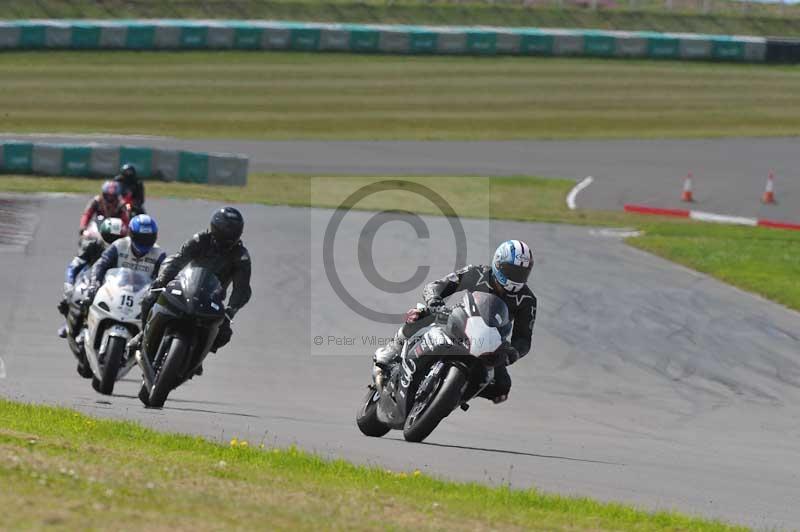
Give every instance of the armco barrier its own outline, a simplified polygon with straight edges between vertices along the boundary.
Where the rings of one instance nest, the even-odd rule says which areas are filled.
[[[248,157],[241,155],[229,154],[201,153],[153,148],[113,145],[94,143],[76,145],[70,144],[35,143],[11,140],[0,143],[0,174],[35,174],[57,176],[108,177],[116,174],[121,165],[128,163],[133,164],[141,177],[183,182],[243,186],[247,183]]]
[[[534,28],[382,25],[309,23],[273,21],[140,19],[136,20],[26,20],[0,21],[0,50],[47,49],[197,50],[206,49],[329,51],[367,53],[432,54],[580,56],[729,61],[739,62],[800,61],[799,45],[783,40],[758,37]]]

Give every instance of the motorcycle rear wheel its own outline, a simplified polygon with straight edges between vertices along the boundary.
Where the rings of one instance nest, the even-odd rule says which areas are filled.
[[[358,427],[364,435],[372,437],[382,437],[390,431],[390,427],[380,421],[377,417],[377,408],[378,402],[375,397],[377,392],[374,386],[369,386],[368,392],[363,401],[363,404],[356,417]]]
[[[149,395],[149,406],[153,408],[162,408],[169,394],[174,388],[178,382],[178,372],[183,364],[188,345],[186,341],[178,335],[171,339],[169,350],[164,359],[160,367],[156,370],[155,383]]]
[[[429,398],[423,410],[414,416],[407,416],[403,432],[405,440],[411,442],[421,442],[432,433],[439,423],[453,411],[460,403],[463,388],[467,380],[465,373],[459,368],[455,366],[449,366],[445,375],[440,378],[440,383],[432,393],[433,397]]]

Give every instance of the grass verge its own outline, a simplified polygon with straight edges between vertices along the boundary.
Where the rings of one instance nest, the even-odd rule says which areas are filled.
[[[794,136],[800,129],[800,70],[794,67],[674,62],[516,57],[426,57],[335,54],[220,52],[138,53],[134,52],[8,52],[0,54],[2,131],[145,134],[184,137],[268,139],[468,139],[697,138],[739,136]]]
[[[383,530],[388,529],[445,530],[676,530],[708,531],[742,530],[722,523],[691,518],[674,513],[646,513],[627,506],[544,494],[535,490],[513,490],[437,480],[424,475],[356,466],[340,460],[331,461],[294,449],[264,449],[262,445],[232,440],[230,445],[219,445],[196,437],[159,433],[134,423],[94,419],[67,409],[16,403],[0,399],[0,520],[0,528],[7,530],[48,527],[70,530],[94,528],[117,529],[146,524],[151,529],[219,530],[256,527],[283,530]]]
[[[719,225],[656,217],[645,217],[619,212],[568,210],[563,199],[575,182],[563,179],[438,177],[434,178],[403,178],[404,181],[426,185],[445,196],[459,216],[541,222],[634,227],[644,232],[642,236],[627,239],[628,244],[692,268],[800,311],[800,232],[760,228]],[[243,188],[154,182],[147,182],[148,196],[206,199],[216,201],[338,208],[352,191],[374,182],[376,178],[354,177],[311,178],[307,176],[261,175],[250,175],[248,186]],[[96,193],[98,181],[84,179],[19,176],[0,176],[0,192],[72,192],[90,195]],[[372,196],[351,207],[368,210],[398,209],[429,214],[441,214],[436,206],[412,194],[395,191]],[[518,201],[505,201],[512,196]]]
[[[664,9],[662,0],[615,0],[615,9],[602,9],[598,11],[577,7],[547,5],[543,2],[533,6],[513,2],[489,3],[472,0],[459,2],[399,0],[391,2],[376,0],[237,0],[233,2],[229,0],[106,0],[99,2],[91,0],[5,0],[0,5],[0,18],[218,18],[249,19],[256,18],[332,22],[357,22],[423,24],[464,24],[664,31],[765,35],[800,35],[800,9],[792,4],[776,5],[753,3],[713,2],[713,13],[703,13],[699,2],[677,2],[674,10]]]

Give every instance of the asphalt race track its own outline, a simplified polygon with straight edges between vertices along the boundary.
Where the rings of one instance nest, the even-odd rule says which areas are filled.
[[[800,141],[796,138],[744,138],[688,140],[434,142],[262,141],[228,140],[187,140],[133,137],[34,135],[38,139],[61,142],[97,140],[139,145],[155,145],[203,151],[244,153],[251,158],[251,171],[277,173],[307,173],[323,175],[481,175],[492,176],[531,175],[577,179],[592,175],[596,182],[578,196],[578,207],[611,210],[621,209],[626,202],[663,207],[687,207],[678,199],[686,172],[694,173],[695,203],[692,208],[721,214],[800,222]],[[763,205],[759,202],[769,170],[775,172],[778,205]],[[26,135],[0,134],[0,139],[21,138]]]
[[[532,284],[541,304],[532,353],[512,368],[514,384],[510,401],[500,406],[476,400],[468,413],[457,411],[423,444],[407,444],[398,432],[381,439],[364,438],[355,427],[354,414],[368,382],[372,347],[360,335],[390,336],[395,326],[372,322],[349,311],[329,288],[321,271],[318,243],[330,211],[282,207],[242,206],[247,222],[245,237],[254,261],[253,299],[235,320],[233,343],[206,363],[206,374],[173,393],[164,410],[145,410],[136,398],[138,373],[117,386],[115,397],[99,397],[76,373],[66,343],[54,336],[60,320],[55,308],[65,266],[75,246],[77,222],[85,197],[30,197],[18,226],[31,237],[26,247],[0,239],[0,353],[8,375],[0,381],[0,394],[16,399],[65,405],[96,415],[137,420],[158,429],[199,434],[217,440],[235,437],[281,445],[295,443],[320,453],[393,469],[416,469],[450,478],[500,483],[632,503],[651,509],[671,508],[760,527],[800,527],[797,497],[800,481],[800,314],[628,247],[606,231],[567,226],[464,221],[470,262],[486,260],[494,243],[510,236],[532,243],[538,258]],[[406,223],[391,222],[378,230],[374,243],[377,270],[389,279],[404,279],[425,258],[431,266],[428,280],[450,270],[453,262],[452,239],[444,218],[425,218],[431,237],[421,242]],[[372,213],[348,213],[337,234],[336,269],[344,284],[366,305],[397,313],[416,300],[409,293],[390,297],[361,283],[358,262],[348,250]],[[214,204],[197,201],[152,200],[147,204],[161,225],[161,241],[168,252],[206,223]],[[354,339],[353,346],[331,346],[327,337]],[[321,347],[314,346],[314,336],[325,338]]]

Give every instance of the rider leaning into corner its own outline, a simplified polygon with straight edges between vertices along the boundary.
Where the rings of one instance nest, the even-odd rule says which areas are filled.
[[[92,238],[86,238],[81,241],[78,253],[69,264],[66,269],[63,295],[58,304],[58,311],[66,317],[69,309],[68,301],[72,294],[76,278],[81,271],[93,265],[100,257],[106,248],[125,235],[126,230],[121,219],[117,218],[106,218],[101,224],[99,229],[100,239]],[[65,324],[59,329],[58,334],[61,338],[65,338],[67,334],[67,328]]]
[[[494,253],[491,267],[470,265],[426,286],[423,290],[425,305],[410,309],[406,314],[405,322],[390,344],[376,351],[374,357],[374,375],[378,376],[398,358],[406,340],[422,328],[431,324],[435,318],[435,311],[444,305],[444,299],[458,291],[485,292],[499,296],[507,304],[513,324],[512,336],[505,348],[506,365],[511,365],[528,353],[531,347],[532,333],[536,315],[537,299],[526,284],[534,263],[530,246],[519,240],[509,240],[501,244]],[[497,404],[507,400],[511,386],[511,378],[505,366],[495,367],[494,381],[479,394]]]
[[[195,235],[183,245],[179,251],[166,259],[157,278],[151,285],[151,291],[142,301],[143,332],[150,310],[159,297],[159,292],[154,290],[163,289],[189,263],[211,270],[215,274],[226,291],[231,282],[234,286],[226,307],[226,319],[221,326],[211,349],[213,353],[228,343],[232,336],[231,322],[236,314],[249,300],[251,296],[250,280],[251,274],[251,263],[249,254],[241,240],[244,226],[243,216],[236,208],[225,207],[216,211],[211,218],[209,229]],[[129,353],[133,353],[140,348],[143,333],[139,333],[128,344]],[[202,366],[195,374],[202,375]]]
[[[121,195],[127,203],[131,205],[132,214],[144,214],[145,212],[143,205],[145,200],[144,184],[138,179],[135,167],[131,164],[124,164],[120,169],[120,173],[113,180],[121,186]]]
[[[119,184],[113,181],[107,181],[102,184],[101,193],[90,200],[81,217],[79,228],[79,234],[82,234],[92,220],[99,215],[105,218],[120,218],[126,227],[129,222],[129,216],[121,199],[121,192]]]
[[[154,218],[146,214],[141,214],[134,217],[131,221],[128,228],[128,236],[116,241],[105,250],[92,268],[90,286],[85,304],[90,305],[103,282],[107,271],[112,268],[126,268],[142,272],[154,279],[158,274],[166,256],[164,252],[156,243],[158,235],[158,227]]]

